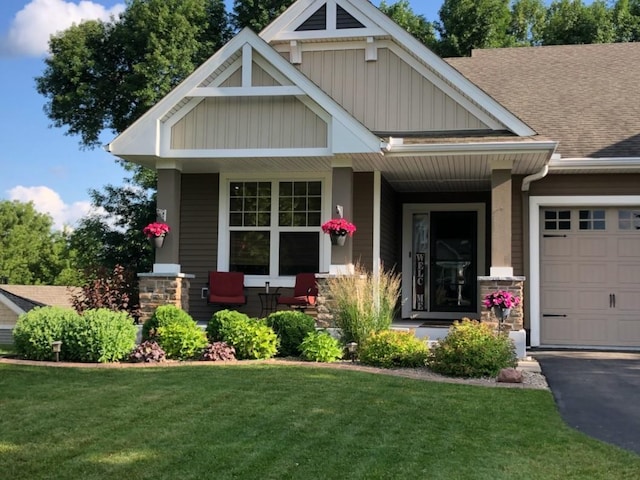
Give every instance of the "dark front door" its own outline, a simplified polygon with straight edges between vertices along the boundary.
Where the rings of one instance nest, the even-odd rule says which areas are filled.
[[[432,211],[430,220],[431,226],[430,259],[430,311],[455,312],[467,312],[476,310],[477,244],[477,212],[471,211],[448,211],[444,212]]]

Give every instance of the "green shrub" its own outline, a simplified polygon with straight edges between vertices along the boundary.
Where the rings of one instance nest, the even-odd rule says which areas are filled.
[[[142,341],[155,340],[157,335],[157,329],[162,326],[166,326],[170,324],[179,324],[187,326],[191,326],[194,322],[193,318],[188,313],[174,305],[169,304],[157,307],[152,317],[143,324],[142,329]]]
[[[354,341],[361,345],[371,333],[389,329],[394,317],[396,305],[400,295],[401,276],[397,274],[382,269],[377,277],[356,263],[354,275],[340,275],[328,278],[325,285],[321,286],[321,295],[331,299],[329,306],[337,326],[341,329],[343,343]]]
[[[191,320],[191,324],[175,323],[171,323],[157,328],[157,341],[166,354],[167,358],[172,359],[184,360],[199,357],[202,353],[203,349],[207,346],[207,340],[205,332],[199,327],[195,321]]]
[[[343,349],[339,341],[323,330],[309,332],[305,337],[300,346],[301,354],[302,358],[309,361],[322,362],[333,362],[342,358],[343,354]]]
[[[68,323],[63,333],[63,350],[65,354],[65,359],[83,362],[98,362],[102,363],[118,361],[127,357],[135,347],[137,329],[131,316],[125,312],[117,312],[106,309],[94,309],[85,311],[79,319]]]
[[[283,357],[300,355],[300,345],[306,335],[315,330],[315,320],[310,316],[298,311],[292,310],[274,312],[266,318],[267,325],[273,328],[273,329],[280,339],[280,346],[278,355]]]
[[[13,337],[16,354],[23,358],[33,360],[55,360],[55,355],[52,351],[52,342],[62,340],[64,331],[67,324],[78,321],[79,316],[74,310],[57,307],[37,307],[20,316],[13,331]],[[63,344],[60,356],[61,360],[66,357],[67,346]]]
[[[207,336],[210,342],[223,341],[224,339],[221,331],[225,329],[227,325],[231,323],[249,321],[250,319],[246,314],[233,310],[226,309],[215,312],[207,325],[206,330]]]
[[[408,332],[388,330],[371,334],[359,348],[359,359],[364,364],[385,368],[402,367],[425,367],[429,352],[428,347],[425,341],[417,338],[413,332]]]
[[[454,322],[446,338],[441,341],[433,348],[428,364],[433,371],[446,375],[460,377],[480,377],[497,375],[502,368],[517,366],[515,346],[506,333],[496,334],[488,324],[470,320],[466,318],[459,322]]]

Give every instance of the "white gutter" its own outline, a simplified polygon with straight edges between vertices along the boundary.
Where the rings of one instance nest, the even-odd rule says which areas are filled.
[[[500,154],[534,152],[538,152],[542,150],[555,150],[557,142],[544,141],[542,142],[483,142],[454,144],[450,143],[438,144],[397,144],[389,143],[385,145],[388,156],[433,155],[447,154],[450,155],[463,155],[471,153],[481,153],[485,154],[494,153]]]
[[[614,168],[640,168],[640,157],[613,157],[591,158],[586,157],[568,158],[559,158],[552,158],[549,164],[551,170],[591,169],[598,170],[604,170]]]
[[[549,164],[545,163],[541,170],[524,178],[522,183],[521,190],[525,192],[529,191],[530,185],[533,182],[539,180],[543,178],[548,174],[549,170]]]

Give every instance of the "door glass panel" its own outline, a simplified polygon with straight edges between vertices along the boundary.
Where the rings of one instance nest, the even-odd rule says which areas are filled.
[[[476,311],[476,279],[477,273],[476,258],[477,212],[431,212],[431,234],[430,291],[431,295],[430,302],[430,311]]]
[[[421,213],[419,214],[414,214],[412,223],[413,239],[412,251],[413,253],[412,276],[413,280],[412,285],[413,289],[412,300],[412,309],[416,311],[428,311],[428,303],[427,299],[428,293],[428,270],[429,246],[428,242],[429,222],[429,213]]]

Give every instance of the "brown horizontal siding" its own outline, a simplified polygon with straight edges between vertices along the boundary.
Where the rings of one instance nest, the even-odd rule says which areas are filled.
[[[574,175],[564,174],[551,174],[541,180],[532,183],[529,194],[532,196],[553,195],[564,196],[575,195],[636,195],[640,194],[640,174],[578,174]]]
[[[201,299],[201,289],[207,285],[208,271],[217,269],[218,219],[219,197],[219,174],[198,174],[196,175],[182,175],[182,185],[180,237],[180,262],[183,273],[196,275],[191,281],[189,293],[189,312],[195,320],[205,321],[209,320],[214,309],[206,304],[206,300]]]
[[[17,320],[18,316],[15,312],[2,303],[0,303],[0,325],[15,325]]]
[[[353,261],[361,263],[359,264],[370,271],[373,267],[373,183],[374,175],[370,172],[364,173],[354,173],[353,178],[353,209],[354,215],[353,222],[355,223],[357,230],[353,237]]]
[[[515,275],[519,276],[524,275],[524,233],[523,200],[521,189],[522,177],[512,177],[512,240],[511,244],[512,250],[512,265]]]

